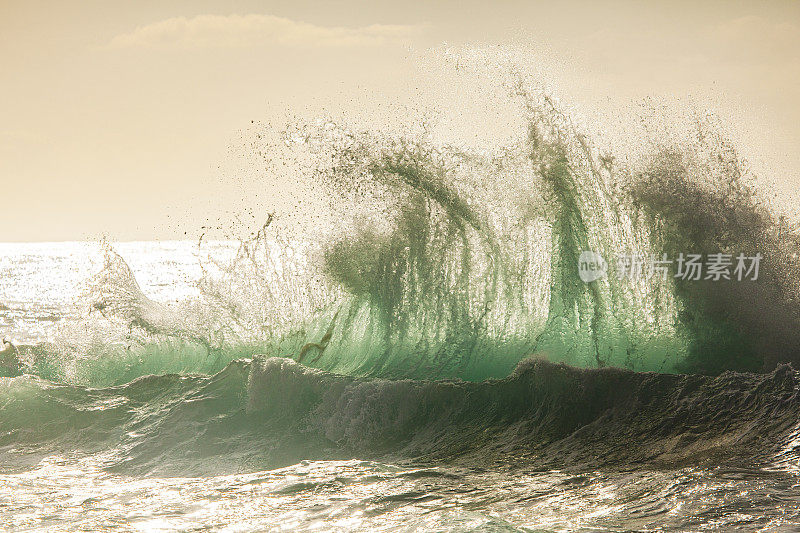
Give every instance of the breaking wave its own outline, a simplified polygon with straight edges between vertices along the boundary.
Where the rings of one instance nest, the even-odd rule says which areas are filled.
[[[445,461],[479,466],[523,463],[532,468],[605,468],[643,463],[667,466],[710,463],[795,470],[797,464],[800,375],[785,364],[766,374],[725,373],[717,377],[640,373],[619,369],[579,369],[538,359],[526,360],[507,378],[476,383],[462,381],[396,380],[343,376],[305,367],[287,358],[258,358],[233,362],[215,376],[148,375],[123,386],[100,389],[51,384],[29,375],[1,381],[4,417],[0,420],[0,446],[38,451],[17,455],[9,451],[3,470],[19,469],[48,454],[80,454],[115,449],[105,460],[107,468],[124,472],[164,475],[209,475],[235,471],[275,468],[310,459],[359,458],[423,463]]]
[[[493,151],[435,142],[424,130],[420,135],[358,130],[326,120],[289,126],[263,151],[294,158],[325,206],[315,224],[299,226],[276,214],[241,241],[232,258],[204,260],[196,298],[168,304],[146,297],[125,259],[106,244],[104,265],[78,305],[87,318],[50,344],[8,348],[0,356],[0,391],[0,447],[4,452],[4,470],[24,469],[51,454],[101,454],[106,467],[123,472],[194,475],[263,470],[307,460],[352,458],[478,465],[523,464],[532,468],[628,467],[641,463],[672,465],[708,462],[796,470],[800,437],[797,415],[800,376],[789,364],[800,364],[800,271],[797,229],[763,199],[747,166],[714,123],[697,119],[690,135],[650,139],[638,154],[617,154],[590,139],[553,99],[514,77],[508,85],[525,127],[518,141]],[[604,277],[585,283],[579,274],[579,257],[590,250],[610,260],[621,254],[656,257],[716,253],[762,257],[757,280],[690,280],[672,276]]]
[[[348,375],[392,378],[481,380],[506,376],[530,354],[579,367],[615,367],[641,371],[717,374],[726,370],[769,371],[782,362],[799,362],[798,234],[784,217],[776,215],[762,197],[746,164],[712,121],[697,118],[689,135],[650,139],[641,153],[616,155],[594,143],[552,99],[515,78],[508,97],[517,100],[527,133],[515,143],[490,152],[434,143],[429,136],[353,130],[329,121],[289,126],[271,149],[305,157],[303,172],[322,191],[328,215],[315,227],[301,231],[271,214],[262,228],[243,240],[233,261],[208,261],[198,300],[167,306],[144,296],[126,262],[108,246],[105,267],[92,284],[90,309],[116,324],[115,336],[103,330],[100,343],[72,347],[78,358],[34,357],[39,376],[89,384],[125,383],[140,374],[178,372],[216,373],[232,360],[257,353],[290,358],[308,366]],[[585,284],[577,272],[580,253],[591,250],[610,260],[621,254],[673,258],[683,253],[761,256],[758,280],[686,280],[670,275],[619,279],[614,274]]]

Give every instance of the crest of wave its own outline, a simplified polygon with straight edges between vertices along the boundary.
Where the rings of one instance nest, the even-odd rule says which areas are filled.
[[[408,124],[382,130],[358,128],[326,119],[288,126],[279,144],[253,147],[273,157],[295,158],[298,173],[318,187],[326,215],[309,231],[278,225],[273,219],[241,243],[234,260],[207,262],[199,285],[201,298],[176,306],[157,304],[144,297],[127,265],[111,251],[94,287],[94,307],[127,330],[123,337],[141,345],[135,352],[140,361],[154,341],[162,352],[143,358],[156,367],[212,371],[233,358],[258,353],[291,357],[304,364],[347,374],[393,377],[481,379],[508,375],[520,360],[533,354],[583,367],[619,366],[637,370],[718,372],[727,369],[757,369],[785,359],[799,328],[795,281],[797,238],[760,198],[742,159],[712,124],[698,120],[683,138],[657,132],[634,151],[620,153],[592,141],[552,97],[514,73],[502,77],[509,99],[515,103],[525,133],[504,147],[492,149],[437,141],[425,124],[415,133]],[[578,257],[590,249],[611,260],[619,255],[660,256],[687,253],[754,253],[765,246],[763,276],[758,285],[704,282],[693,284],[668,276],[618,280],[614,275],[585,284],[578,276]]]
[[[534,353],[581,366],[625,366],[638,369],[670,370],[683,352],[674,330],[675,308],[668,282],[656,280],[619,281],[612,278],[586,284],[577,277],[578,257],[583,250],[595,250],[610,258],[620,251],[642,254],[653,252],[650,226],[634,223],[632,210],[621,205],[623,183],[630,174],[592,144],[550,97],[517,80],[511,91],[528,126],[526,136],[500,150],[490,151],[433,142],[428,136],[356,130],[327,121],[298,127],[287,132],[288,138],[317,155],[313,170],[316,181],[325,185],[339,215],[324,250],[324,273],[347,294],[332,326],[332,342],[313,364],[348,373],[430,377],[456,376],[470,378],[506,375],[520,359]]]

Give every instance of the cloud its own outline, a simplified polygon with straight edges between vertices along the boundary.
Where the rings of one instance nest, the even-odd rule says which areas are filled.
[[[249,14],[224,16],[216,15],[202,15],[191,18],[177,17],[138,27],[134,31],[115,36],[109,44],[113,47],[190,48],[249,47],[267,44],[276,44],[288,46],[325,47],[370,46],[407,41],[422,30],[420,26],[406,25],[372,25],[352,28],[321,26],[270,15]]]

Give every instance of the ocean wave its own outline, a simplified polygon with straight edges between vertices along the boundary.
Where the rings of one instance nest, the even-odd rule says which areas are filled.
[[[305,367],[289,359],[260,357],[235,361],[213,376],[149,375],[122,386],[99,389],[56,384],[31,376],[0,379],[0,445],[5,453],[5,469],[22,468],[38,457],[54,454],[108,453],[106,468],[116,471],[184,475],[196,475],[276,468],[307,459],[363,459],[480,465],[505,464],[534,469],[628,468],[633,464],[668,466],[687,464],[743,465],[787,469],[798,468],[797,441],[800,374],[785,364],[766,374],[728,372],[715,377],[645,373],[616,369],[581,369],[537,359],[526,360],[507,378],[480,382],[399,380],[345,376]]]
[[[615,367],[643,371],[719,374],[727,370],[768,372],[784,361],[798,364],[800,241],[795,228],[763,199],[745,162],[713,121],[689,118],[690,132],[682,136],[660,135],[643,142],[638,152],[619,154],[604,148],[605,139],[590,139],[552,98],[511,75],[509,99],[515,102],[526,134],[516,142],[494,151],[436,143],[428,136],[360,130],[327,121],[291,125],[260,152],[304,161],[302,170],[330,206],[317,224],[300,228],[270,214],[263,225],[242,241],[233,259],[204,262],[195,300],[166,304],[145,297],[125,260],[108,246],[104,268],[93,278],[87,306],[89,341],[85,331],[71,332],[45,366],[29,360],[25,366],[41,377],[91,385],[121,384],[142,374],[178,372],[214,374],[232,360],[252,353],[291,358],[311,367],[361,377],[481,380],[506,377],[529,354],[583,368]],[[684,279],[673,275],[630,277],[611,275],[587,282],[580,278],[578,259],[589,250],[611,261],[619,255],[677,258],[680,254],[761,256],[758,279]]]

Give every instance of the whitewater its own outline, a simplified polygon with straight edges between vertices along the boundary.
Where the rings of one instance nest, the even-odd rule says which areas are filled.
[[[524,125],[522,137],[496,151],[440,142],[423,132],[362,130],[328,119],[286,125],[258,150],[297,165],[327,208],[316,224],[296,225],[290,217],[267,213],[237,239],[125,243],[99,242],[0,245],[0,330],[7,341],[0,357],[0,526],[10,531],[146,530],[297,531],[698,531],[702,530],[795,531],[800,527],[800,373],[800,261],[797,229],[763,198],[745,162],[715,123],[694,118],[686,135],[652,138],[635,154],[616,154],[585,133],[552,97],[513,78],[506,88]],[[758,280],[684,279],[675,276],[603,277],[586,283],[579,275],[578,258],[587,250],[603,255],[743,254],[762,257]]]

